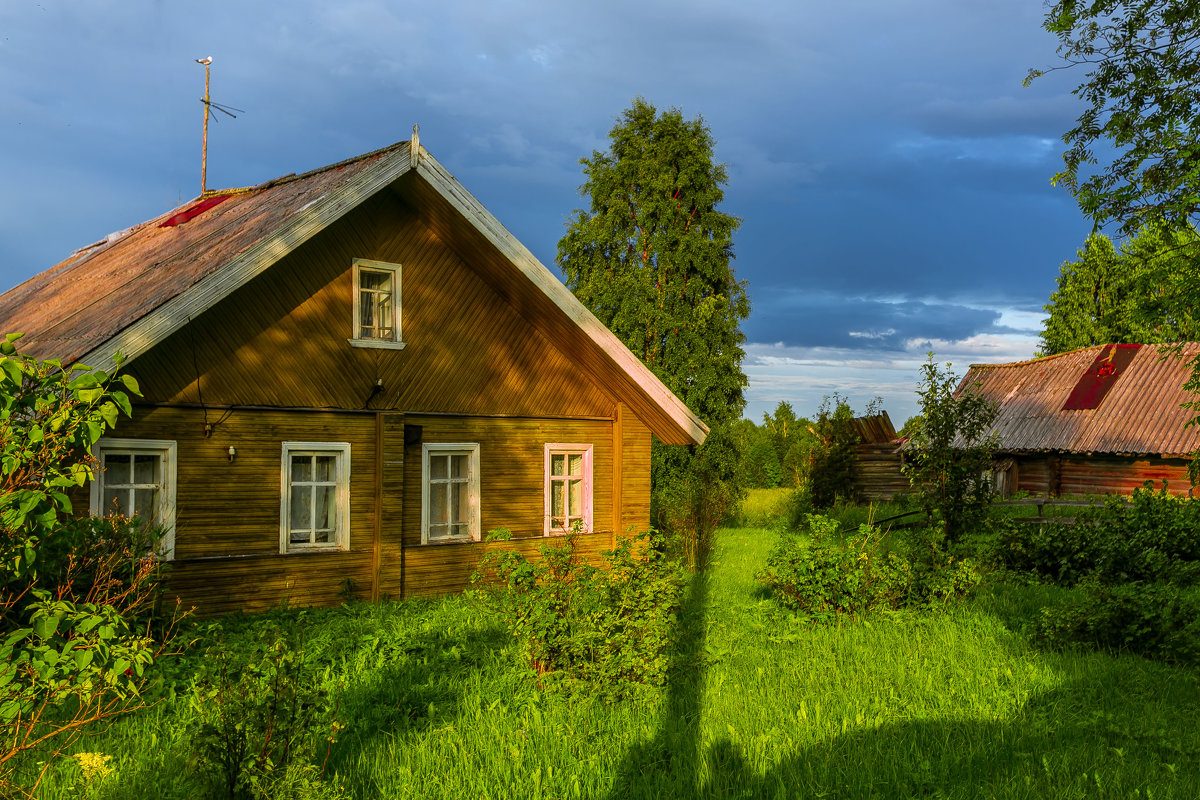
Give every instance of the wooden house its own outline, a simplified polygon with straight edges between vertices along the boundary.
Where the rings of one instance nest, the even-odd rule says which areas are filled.
[[[617,536],[649,526],[650,438],[682,445],[702,443],[708,429],[458,182],[415,140],[248,189],[210,192],[171,212],[106,238],[0,296],[0,324],[5,332],[25,332],[24,353],[105,368],[118,352],[143,389],[134,411],[97,449],[104,468],[89,488],[92,513],[114,510],[159,520],[170,532],[163,545],[172,591],[204,613],[334,603],[347,587],[370,599],[461,590],[487,547],[510,546],[532,552],[543,539],[580,526],[579,546],[588,554],[610,547]],[[511,545],[488,544],[486,533],[501,526],[514,532]]]
[[[1019,490],[1039,495],[1095,495],[1113,492],[1127,495],[1147,481],[1168,482],[1168,491],[1186,494],[1190,488],[1186,465],[1200,446],[1200,428],[1185,425],[1197,412],[1182,405],[1197,398],[1182,388],[1190,374],[1188,362],[1200,353],[1200,344],[1184,344],[1179,357],[1165,345],[1116,344],[1090,347],[1059,355],[1015,363],[972,365],[958,390],[975,389],[998,404],[995,428],[1000,440],[997,484],[1003,495]]]

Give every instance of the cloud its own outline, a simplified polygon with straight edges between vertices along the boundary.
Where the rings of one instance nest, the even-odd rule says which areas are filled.
[[[779,342],[790,346],[801,345],[843,348],[850,350],[903,351],[913,339],[963,340],[982,332],[993,330],[1001,318],[1000,310],[929,300],[876,298],[839,295],[827,292],[808,292],[793,290],[757,296],[753,312],[745,327],[748,337],[754,341]]]

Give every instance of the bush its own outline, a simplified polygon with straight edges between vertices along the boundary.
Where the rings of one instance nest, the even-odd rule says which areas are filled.
[[[859,437],[853,423],[854,413],[845,399],[835,394],[832,398],[826,397],[819,408],[817,421],[812,430],[817,440],[810,452],[810,463],[808,471],[808,498],[813,508],[821,510],[830,508],[838,502],[854,502],[857,498],[856,482],[858,467],[856,447]],[[874,404],[868,406],[867,413],[873,413],[875,408]]]
[[[1062,606],[1044,609],[1036,627],[1036,636],[1041,642],[1055,646],[1082,645],[1116,652],[1125,651],[1168,661],[1193,665],[1200,664],[1200,593],[1196,589],[1186,590],[1172,584],[1132,582],[1109,586],[1089,580],[1081,586],[1079,598]]]
[[[218,643],[207,651],[203,668],[192,685],[191,704],[195,717],[190,730],[195,768],[202,778],[211,782],[211,795],[232,800],[239,798],[337,798],[345,795],[337,785],[323,780],[324,765],[341,726],[336,719],[337,695],[305,667],[303,644],[298,635],[275,630],[262,635],[257,647],[248,654],[237,654]]]
[[[834,519],[817,515],[808,515],[810,535],[805,536],[792,532],[783,534],[768,559],[767,568],[756,575],[786,607],[808,615],[821,622],[835,619],[844,614],[853,616],[879,609],[895,609],[963,597],[979,584],[980,576],[972,562],[948,560],[940,565],[914,561],[896,552],[890,552],[883,535],[878,528],[864,523],[845,541],[838,541],[839,522]]]
[[[997,541],[997,558],[1006,568],[1030,573],[1069,587],[1089,576],[1103,584],[1114,585],[1129,582],[1168,582],[1183,586],[1200,583],[1200,501],[1168,494],[1164,487],[1157,491],[1148,483],[1133,493],[1128,502],[1117,496],[1110,496],[1103,505],[1080,510],[1074,525],[1047,523],[1040,525],[1006,522]]]
[[[588,684],[591,692],[619,699],[636,691],[638,685],[660,686],[665,682],[685,575],[679,565],[664,555],[662,539],[655,533],[623,538],[614,550],[604,552],[602,568],[590,565],[577,554],[574,535],[567,535],[560,546],[542,544],[540,560],[530,560],[517,551],[505,550],[490,554],[472,580],[488,580],[492,571],[502,590],[492,594],[501,600],[505,623],[521,647],[523,657],[541,680]],[[496,531],[489,539],[506,539],[508,531]]]

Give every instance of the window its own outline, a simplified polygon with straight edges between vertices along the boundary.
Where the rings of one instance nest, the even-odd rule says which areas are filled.
[[[475,443],[457,444],[425,443],[422,447],[422,478],[423,494],[422,517],[422,543],[480,540],[479,444]]]
[[[349,548],[349,508],[350,444],[342,442],[283,442],[280,550],[285,553],[312,550],[343,550]]]
[[[353,329],[350,344],[357,347],[368,347],[402,349],[404,344],[401,338],[400,313],[400,265],[364,259],[354,259],[353,266],[355,299],[353,309]]]
[[[585,444],[545,444],[545,488],[544,535],[560,535],[570,531],[577,525],[587,532],[593,527],[592,510],[592,446]]]
[[[163,527],[164,534],[158,545],[158,555],[169,560],[174,554],[176,448],[175,441],[102,438],[93,450],[101,464],[91,485],[90,510],[93,515],[117,514],[136,518],[145,523]]]

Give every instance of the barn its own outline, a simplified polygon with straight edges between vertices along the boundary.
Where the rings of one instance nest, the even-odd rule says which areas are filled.
[[[21,349],[30,355],[107,368],[118,352],[143,390],[134,410],[96,450],[103,467],[79,503],[98,515],[114,510],[156,520],[169,531],[162,545],[171,591],[203,613],[337,603],[347,588],[364,599],[444,593],[464,588],[481,555],[494,546],[535,551],[538,544],[576,527],[584,554],[610,548],[618,535],[649,527],[650,436],[681,446],[703,442],[707,428],[415,139],[251,188],[206,192],[189,203],[76,251],[66,260],[0,296],[2,332],[24,332]],[[486,533],[502,526],[515,534],[511,543],[488,543]]]
[[[995,426],[1000,441],[996,482],[1004,495],[1017,491],[1050,496],[1118,494],[1128,495],[1146,481],[1167,482],[1169,492],[1189,492],[1188,464],[1200,445],[1200,428],[1186,424],[1197,412],[1184,406],[1197,398],[1183,387],[1191,373],[1189,363],[1200,354],[1200,344],[1189,343],[1177,348],[1166,345],[1115,344],[1095,346],[1057,355],[1014,363],[972,365],[957,391],[978,391],[998,405]]]

